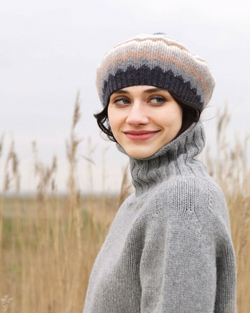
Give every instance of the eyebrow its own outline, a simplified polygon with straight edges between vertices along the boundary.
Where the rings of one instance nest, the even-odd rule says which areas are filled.
[[[151,88],[149,89],[148,89],[144,91],[143,90],[143,94],[154,92],[158,91],[162,91],[166,89],[158,88]],[[129,94],[129,92],[124,90],[119,90],[113,93],[114,94]]]

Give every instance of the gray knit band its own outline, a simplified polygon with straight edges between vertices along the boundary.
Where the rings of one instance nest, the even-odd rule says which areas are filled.
[[[131,39],[116,46],[107,53],[97,68],[96,84],[100,99],[104,107],[108,104],[110,95],[117,90],[127,87],[137,85],[150,85],[165,89],[182,100],[196,106],[200,106],[201,110],[205,107],[211,98],[215,84],[214,79],[206,62],[186,49],[185,47],[174,39],[167,35],[162,33],[156,33],[152,35],[142,34]]]

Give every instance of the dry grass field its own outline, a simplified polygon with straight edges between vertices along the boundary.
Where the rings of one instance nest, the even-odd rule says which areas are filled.
[[[57,158],[53,158],[51,167],[46,167],[38,161],[35,142],[33,148],[35,163],[35,174],[39,182],[36,196],[22,198],[19,194],[19,178],[18,158],[12,144],[6,161],[1,159],[1,165],[5,166],[4,187],[1,193],[0,212],[0,312],[19,313],[78,313],[82,312],[89,277],[94,261],[111,225],[120,203],[127,197],[129,186],[125,170],[120,196],[96,195],[92,194],[83,197],[77,189],[75,171],[77,150],[80,143],[75,133],[75,127],[80,119],[79,97],[77,97],[75,106],[70,139],[67,146],[67,153],[70,166],[70,175],[68,196],[59,196],[55,190],[55,172],[57,168]],[[209,171],[224,191],[227,200],[231,223],[232,236],[237,258],[237,271],[238,287],[237,296],[239,313],[250,313],[250,225],[249,221],[250,211],[250,197],[249,160],[247,153],[248,136],[245,140],[236,139],[233,146],[227,145],[227,129],[230,119],[229,115],[226,109],[217,116],[217,129],[216,156],[211,156],[208,147],[200,157],[206,162]],[[15,196],[7,196],[11,185]],[[3,145],[3,140],[0,144],[0,156]]]

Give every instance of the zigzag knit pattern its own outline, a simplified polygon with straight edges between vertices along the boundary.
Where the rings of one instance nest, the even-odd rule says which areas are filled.
[[[114,92],[122,88],[137,85],[150,85],[165,89],[171,92],[181,99],[195,106],[200,106],[202,110],[209,101],[212,95],[215,84],[215,82],[208,65],[204,60],[190,52],[180,43],[166,34],[159,33],[151,35],[143,34],[131,39],[116,46],[107,53],[97,68],[96,83],[97,88],[100,99],[104,107],[108,104],[110,95]]]
[[[231,236],[229,215],[225,198],[220,188],[208,174],[205,165],[194,157],[203,149],[205,142],[204,128],[200,122],[194,128],[194,124],[178,137],[147,159],[138,159],[130,158],[132,180],[135,187],[135,192],[123,202],[118,211],[103,245],[95,261],[90,278],[83,313],[237,313],[236,298],[237,274],[235,252]],[[120,151],[126,153],[121,146],[117,145]]]

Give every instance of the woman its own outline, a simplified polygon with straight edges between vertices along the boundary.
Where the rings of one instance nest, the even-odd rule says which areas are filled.
[[[224,195],[219,187],[208,174],[205,165],[194,157],[204,148],[205,136],[203,125],[199,120],[200,114],[211,98],[215,83],[206,62],[190,52],[180,43],[163,33],[157,33],[152,35],[140,35],[116,46],[107,53],[97,69],[97,84],[98,92],[104,108],[102,112],[95,115],[99,126],[117,145],[118,149],[129,156],[132,179],[135,190],[123,203],[119,209],[104,243],[95,261],[90,278],[83,313],[164,313],[231,313],[236,312],[236,266],[235,253],[231,237],[229,216]]]

